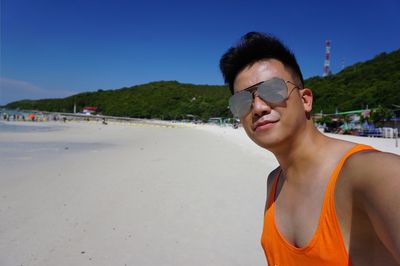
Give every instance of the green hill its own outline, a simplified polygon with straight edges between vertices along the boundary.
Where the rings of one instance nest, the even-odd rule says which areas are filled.
[[[332,76],[326,77],[313,77],[306,80],[304,85],[312,89],[315,99],[313,111],[316,112],[333,113],[337,107],[339,111],[345,111],[364,108],[368,105],[369,108],[373,108],[379,105],[389,108],[393,108],[393,104],[400,105],[400,49],[389,53],[382,53],[371,60],[353,65]]]
[[[123,88],[115,90],[99,90],[96,92],[85,92],[61,99],[23,100],[7,104],[6,108],[12,109],[21,108],[19,109],[61,112],[73,112],[75,102],[77,106],[77,111],[82,111],[84,106],[97,106],[103,115],[145,118],[178,119],[185,118],[187,114],[196,115],[204,120],[214,116],[229,117],[229,110],[227,109],[230,92],[225,86],[195,85],[191,84],[183,84],[176,81],[159,81],[127,88]]]
[[[144,118],[179,119],[183,118],[188,114],[196,115],[204,120],[214,116],[227,117],[231,116],[227,107],[230,94],[227,86],[220,86],[185,84],[174,81],[161,81],[113,90],[99,90],[95,92],[87,92],[60,99],[24,100],[9,103],[5,107],[11,109],[19,109],[61,112],[72,112],[75,102],[77,106],[77,111],[81,111],[84,106],[97,106],[104,115],[135,117]],[[336,74],[328,77],[313,77],[306,80],[305,85],[314,91],[314,112],[332,113],[337,109],[343,111],[365,108],[367,104],[370,108],[381,106],[391,108],[393,104],[400,105],[400,49],[390,53],[382,53],[371,60],[348,67]]]

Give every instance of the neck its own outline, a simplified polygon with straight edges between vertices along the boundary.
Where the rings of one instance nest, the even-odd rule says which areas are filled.
[[[296,135],[277,150],[273,152],[277,159],[286,177],[289,178],[292,176],[298,178],[307,177],[307,173],[313,170],[314,166],[318,164],[323,157],[321,146],[327,145],[329,139],[317,130],[311,122],[310,124],[306,125],[300,133]]]

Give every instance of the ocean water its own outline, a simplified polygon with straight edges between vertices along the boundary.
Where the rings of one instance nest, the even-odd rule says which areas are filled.
[[[62,125],[49,125],[44,122],[10,122],[0,121],[0,170],[8,167],[15,167],[21,163],[36,163],[41,162],[41,160],[49,161],[74,154],[87,154],[89,157],[91,153],[101,152],[105,149],[114,146],[113,144],[94,142],[76,142],[69,139],[62,141],[50,138],[46,140],[37,141],[32,133],[46,134],[46,132],[55,131],[62,131],[66,127]],[[18,139],[11,138],[13,132],[19,135]],[[1,170],[0,171],[0,179],[1,177]]]
[[[53,125],[39,124],[35,124],[40,122],[10,122],[0,121],[0,132],[14,133],[25,132],[27,133],[32,132],[42,132],[57,131],[62,129],[62,127]],[[32,125],[27,124],[32,123]]]

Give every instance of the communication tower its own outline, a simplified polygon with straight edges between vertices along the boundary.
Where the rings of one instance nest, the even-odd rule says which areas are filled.
[[[323,77],[325,77],[331,75],[330,64],[330,52],[331,44],[330,40],[326,40],[325,45],[325,57],[323,73]]]

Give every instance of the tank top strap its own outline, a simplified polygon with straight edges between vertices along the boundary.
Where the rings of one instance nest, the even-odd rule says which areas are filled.
[[[348,150],[345,154],[340,160],[339,162],[336,166],[330,178],[327,189],[327,192],[332,193],[333,193],[337,179],[342,168],[347,159],[352,155],[356,153],[361,151],[372,150],[377,150],[372,147],[368,145],[360,144],[356,144]]]

